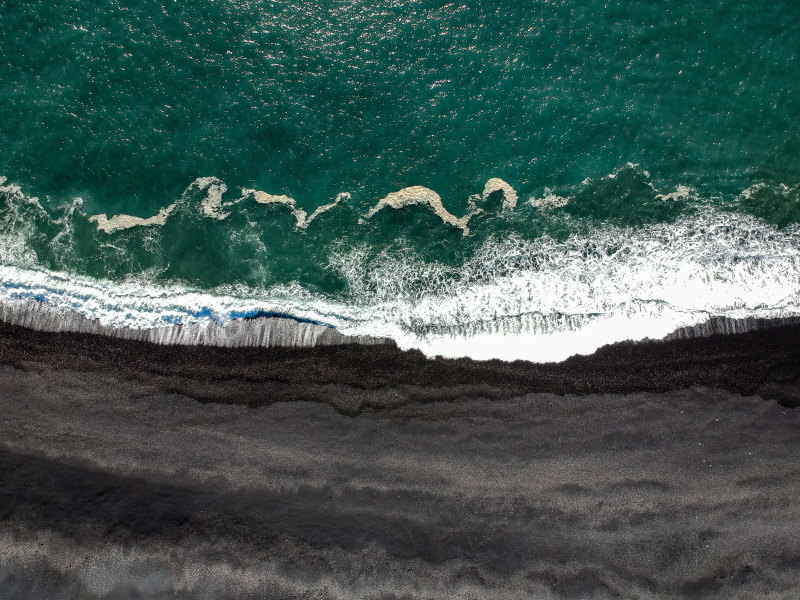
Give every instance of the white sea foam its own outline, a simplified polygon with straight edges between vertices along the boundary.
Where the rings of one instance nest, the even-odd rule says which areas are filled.
[[[566,197],[555,194],[550,188],[545,187],[543,196],[539,198],[531,198],[528,203],[541,210],[549,210],[562,207],[567,205],[570,200]]]
[[[104,324],[100,319],[90,319],[75,311],[55,308],[51,304],[33,299],[18,299],[0,302],[0,321],[22,326],[42,331],[87,333],[166,345],[202,345],[226,347],[309,347],[352,343],[365,344],[385,343],[387,341],[363,336],[347,336],[324,324],[301,321],[291,318],[276,316],[257,317],[248,319],[234,319],[221,323],[211,319],[147,328],[120,327]]]
[[[413,205],[425,205],[445,223],[461,230],[465,236],[469,234],[468,224],[471,214],[458,218],[446,210],[439,195],[432,190],[423,186],[412,186],[390,193],[369,210],[365,217],[370,218],[385,208],[398,209]]]
[[[667,193],[663,193],[658,190],[651,184],[650,186],[656,193],[656,199],[664,201],[686,201],[697,197],[696,191],[691,187],[683,185],[679,185],[671,192]]]
[[[681,327],[702,325],[715,315],[732,319],[793,317],[800,315],[800,228],[778,229],[748,216],[709,211],[674,222],[632,229],[610,227],[560,242],[547,238],[530,241],[514,238],[489,240],[459,268],[424,261],[410,251],[389,247],[376,258],[362,248],[332,256],[330,267],[348,281],[349,294],[335,298],[316,295],[298,286],[266,290],[222,289],[202,292],[179,285],[142,281],[110,282],[52,272],[32,266],[0,264],[0,302],[5,320],[53,329],[58,322],[66,329],[83,327],[70,313],[94,320],[97,332],[160,342],[235,345],[274,343],[282,335],[243,317],[283,314],[305,325],[279,339],[292,344],[317,343],[314,332],[334,329],[343,335],[393,339],[403,348],[418,348],[430,355],[553,361],[578,353],[590,353],[603,344],[629,339],[660,338]]]
[[[341,201],[351,199],[348,192],[338,193],[333,202],[317,207],[310,215],[298,205],[295,199],[287,195],[278,195],[243,187],[241,198],[224,203],[223,196],[227,191],[227,185],[216,177],[200,177],[193,181],[182,194],[180,200],[162,209],[154,216],[142,217],[119,213],[110,217],[106,214],[91,215],[87,220],[97,224],[98,230],[108,234],[135,227],[163,226],[179,204],[187,201],[194,192],[205,192],[200,205],[201,214],[207,218],[223,220],[230,216],[230,208],[252,197],[258,204],[285,206],[295,218],[297,229],[304,229],[320,215],[337,206]],[[369,218],[384,208],[398,209],[417,204],[426,206],[448,225],[461,229],[464,235],[468,235],[470,218],[483,210],[475,206],[499,191],[503,196],[503,213],[515,210],[519,197],[511,185],[499,178],[492,178],[487,181],[482,194],[471,197],[472,210],[463,217],[456,217],[444,207],[441,197],[434,191],[422,186],[411,186],[389,194],[378,202],[364,217]],[[3,177],[0,186],[6,181]]]
[[[93,215],[88,218],[89,222],[97,223],[98,230],[109,233],[134,227],[145,226],[163,226],[174,209],[175,203],[165,208],[163,208],[155,215],[148,218],[144,218],[123,214],[115,215],[109,218],[106,214]]]
[[[299,287],[264,290],[218,289],[207,293],[153,281],[105,282],[41,269],[30,242],[41,237],[37,223],[61,223],[61,234],[41,239],[53,249],[69,239],[71,223],[82,207],[78,198],[66,209],[62,218],[53,220],[37,200],[0,178],[5,207],[0,216],[0,302],[3,319],[30,325],[94,331],[159,342],[229,345],[322,343],[314,332],[332,330],[351,336],[391,337],[403,348],[418,348],[431,355],[556,361],[575,353],[588,353],[603,344],[625,339],[660,338],[678,328],[706,324],[713,315],[734,319],[800,316],[800,229],[796,226],[778,229],[750,216],[706,211],[674,222],[632,229],[610,227],[560,242],[552,240],[490,239],[460,268],[422,260],[410,251],[389,247],[375,259],[361,248],[332,256],[330,266],[347,280],[350,294],[336,299],[314,295]],[[182,198],[195,200],[197,192],[205,192],[212,212],[221,216],[233,205],[258,194],[249,189],[235,202],[222,203],[223,183],[215,178],[200,178],[189,187]],[[432,190],[407,188],[405,194],[390,195],[370,211],[419,204],[444,211],[441,200]],[[307,216],[290,197],[269,196],[293,212],[300,228],[343,199],[342,195]],[[293,333],[279,333],[287,329],[240,318],[262,314],[291,315]],[[759,184],[740,193],[746,199],[768,187],[771,192],[791,196],[792,188]],[[679,186],[668,194],[655,193],[664,200],[680,200],[696,194],[691,188]],[[445,211],[450,218],[466,227],[470,214],[460,219]],[[97,224],[112,226],[116,216]]]
[[[274,195],[253,189],[243,188],[241,201],[251,195],[257,203],[269,205],[272,204],[285,206],[289,208],[296,221],[296,226],[301,229],[305,229],[315,218],[338,205],[341,201],[350,199],[351,195],[347,192],[339,193],[333,202],[317,207],[309,216],[304,209],[298,207],[295,199],[285,195]]]
[[[515,209],[518,201],[518,194],[512,186],[503,180],[498,178],[490,178],[486,184],[482,196],[482,200],[486,200],[493,194],[497,192],[502,192],[503,196],[503,212],[512,211]]]
[[[220,180],[214,177],[202,177],[193,181],[181,195],[181,200],[159,210],[158,214],[146,218],[124,214],[118,214],[108,218],[107,214],[94,214],[88,218],[89,222],[96,223],[99,230],[109,234],[118,231],[136,227],[163,226],[180,202],[185,201],[193,191],[207,192],[201,202],[201,211],[204,216],[218,220],[222,220],[229,216],[225,209],[236,203],[223,203],[222,196],[227,190],[227,186]]]
[[[295,287],[277,288],[267,293],[234,296],[221,289],[211,292],[192,290],[180,285],[155,284],[140,277],[121,282],[104,281],[20,265],[0,265],[0,320],[45,331],[70,331],[99,334],[164,344],[235,346],[309,346],[350,342],[369,343],[376,341],[368,337],[340,333],[345,318],[330,312],[336,308],[333,304],[316,301]]]
[[[517,205],[518,195],[512,186],[500,178],[492,178],[487,181],[482,194],[470,196],[471,210],[465,215],[461,217],[456,217],[445,208],[440,195],[425,186],[412,186],[390,193],[369,210],[364,217],[371,218],[378,212],[386,208],[399,209],[414,205],[425,205],[446,224],[461,230],[464,236],[469,234],[469,222],[471,218],[484,210],[476,205],[485,201],[493,194],[499,192],[503,193],[503,205],[502,212],[513,211]]]
[[[227,185],[215,177],[203,177],[195,180],[189,189],[196,188],[201,191],[207,192],[201,203],[202,211],[206,217],[218,220],[222,220],[228,217],[231,213],[225,212],[225,206],[223,205],[222,196],[227,190]]]
[[[781,318],[800,315],[800,231],[797,227],[779,230],[752,217],[708,212],[669,223],[636,229],[608,228],[583,237],[574,236],[562,243],[546,238],[530,242],[517,239],[489,240],[471,260],[457,271],[441,265],[423,263],[410,254],[384,253],[376,260],[365,262],[366,253],[353,252],[336,258],[333,265],[349,280],[355,303],[364,307],[362,322],[370,323],[373,335],[393,337],[402,348],[416,347],[431,355],[558,361],[574,353],[590,353],[601,345],[627,339],[660,338],[678,328],[702,324],[714,315],[730,318]]]
[[[232,207],[250,198],[260,204],[285,206],[295,218],[297,229],[305,229],[315,218],[338,205],[341,201],[350,198],[350,193],[339,193],[333,202],[317,207],[310,215],[298,205],[295,199],[287,195],[277,195],[250,188],[242,188],[242,195],[238,199],[224,202],[223,197],[227,190],[227,185],[216,177],[200,177],[193,181],[182,194],[180,200],[162,209],[155,215],[146,218],[121,213],[110,217],[105,214],[90,215],[89,221],[97,224],[98,230],[109,233],[136,227],[163,226],[179,204],[185,202],[196,192],[206,192],[200,203],[200,211],[203,216],[217,220],[225,220],[229,215]],[[516,209],[519,197],[515,189],[503,179],[491,178],[486,183],[482,193],[470,196],[470,210],[463,217],[457,217],[446,209],[438,193],[423,186],[411,186],[388,194],[366,213],[365,218],[370,218],[385,208],[400,209],[413,205],[425,205],[446,224],[459,229],[466,235],[470,233],[469,224],[472,217],[482,212],[481,204],[498,191],[503,197],[502,213],[512,212]],[[527,203],[541,210],[548,210],[565,206],[571,197],[558,195],[546,187],[542,198],[532,197]],[[649,182],[645,182],[653,191],[657,200],[668,201],[690,200],[697,197],[696,191],[690,187],[680,184],[671,192],[664,193]],[[638,169],[638,164],[629,163],[604,176],[608,179],[615,179],[624,169]],[[747,199],[766,185],[757,184],[740,193]],[[20,190],[15,186],[4,186],[6,178],[0,179],[0,190]],[[789,193],[790,187],[775,188],[776,193]],[[582,185],[590,185],[594,180],[587,178]],[[641,171],[644,177],[649,178],[649,172]]]
[[[794,198],[795,202],[800,202],[800,186],[790,187],[784,183],[772,184],[768,184],[763,182],[759,182],[747,188],[740,193],[740,197],[750,201],[756,194],[765,190],[773,194],[787,198]]]
[[[179,204],[187,201],[195,192],[205,192],[200,204],[200,211],[203,216],[217,220],[223,220],[230,216],[230,209],[237,204],[251,197],[261,204],[275,204],[285,206],[290,209],[297,222],[297,227],[304,230],[315,218],[338,205],[342,201],[351,198],[349,193],[339,193],[333,202],[316,208],[309,216],[304,209],[298,207],[294,199],[285,195],[274,195],[253,189],[242,188],[242,197],[225,203],[222,196],[227,192],[227,185],[216,177],[201,177],[193,181],[182,194],[180,200],[160,210],[156,215],[146,218],[124,214],[120,214],[109,217],[105,214],[92,215],[88,218],[89,222],[96,223],[98,230],[109,233],[136,227],[163,226]]]
[[[5,209],[0,212],[0,262],[13,262],[23,264],[37,264],[37,253],[31,246],[31,241],[39,237],[37,229],[37,220],[48,221],[50,217],[42,206],[38,198],[24,194],[18,185],[7,183],[7,176],[0,176],[0,195],[5,201]]]

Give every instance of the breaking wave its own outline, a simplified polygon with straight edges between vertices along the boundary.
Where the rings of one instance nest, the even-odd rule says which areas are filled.
[[[800,314],[800,230],[796,226],[780,230],[753,217],[708,210],[703,214],[686,217],[674,223],[632,228],[605,227],[585,236],[574,235],[562,242],[546,237],[529,242],[516,237],[488,240],[468,261],[456,268],[419,261],[410,253],[384,253],[375,260],[362,260],[368,253],[356,251],[335,258],[333,262],[348,281],[353,303],[363,307],[370,323],[384,322],[372,333],[396,339],[402,347],[416,347],[431,355],[552,361],[578,353],[590,353],[602,345],[624,340],[659,339],[680,328],[700,325],[714,318],[784,318]]]
[[[677,329],[698,326],[716,319],[779,319],[800,316],[800,230],[796,225],[780,229],[755,217],[710,209],[667,223],[628,228],[606,225],[586,234],[574,234],[561,241],[546,235],[531,241],[514,235],[488,238],[457,266],[423,257],[413,249],[389,246],[377,253],[364,245],[341,249],[328,256],[324,269],[346,282],[341,292],[325,293],[296,284],[258,288],[228,285],[202,291],[182,283],[131,278],[123,281],[100,280],[18,263],[0,265],[0,304],[4,321],[38,327],[88,330],[163,343],[186,343],[228,345],[311,345],[346,341],[324,332],[329,330],[353,340],[391,339],[404,349],[416,348],[431,356],[516,359],[555,361],[618,341],[665,337]],[[264,334],[264,320],[272,317],[301,324],[290,333]],[[68,314],[96,323],[88,329]]]

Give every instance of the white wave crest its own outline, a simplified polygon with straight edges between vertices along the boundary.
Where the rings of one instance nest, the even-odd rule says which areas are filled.
[[[385,208],[398,209],[413,205],[425,205],[445,223],[461,230],[465,236],[469,234],[468,224],[471,214],[458,218],[445,209],[440,196],[432,190],[423,186],[412,186],[390,193],[369,210],[365,217],[370,218]]]
[[[662,193],[651,184],[648,185],[656,192],[656,199],[664,201],[685,201],[693,199],[697,197],[696,190],[688,186],[682,185],[678,185],[672,192],[666,193]]]
[[[493,193],[500,192],[503,194],[503,204],[502,211],[505,212],[513,211],[516,207],[518,200],[518,194],[512,186],[503,180],[498,178],[492,178],[487,181],[481,197],[483,201],[487,200]]]
[[[295,321],[333,328],[346,335],[394,339],[402,348],[418,348],[431,355],[550,361],[592,351],[604,344],[627,339],[660,338],[679,328],[702,324],[717,316],[733,319],[790,317],[800,315],[800,227],[776,228],[754,217],[708,210],[667,223],[633,229],[609,227],[559,242],[547,237],[532,241],[490,238],[465,263],[455,267],[421,259],[411,251],[389,247],[375,258],[363,248],[332,255],[329,267],[345,278],[350,292],[335,299],[298,289],[196,291],[180,285],[142,281],[119,282],[101,281],[44,270],[39,265],[31,241],[42,237],[36,221],[56,223],[35,199],[0,177],[0,193],[6,208],[0,213],[0,305],[39,302],[52,310],[96,320],[106,330],[161,331],[140,339],[176,340],[180,343],[220,343],[228,334],[205,335],[202,331],[242,321],[242,331],[251,326],[241,318],[262,315],[285,315]],[[211,212],[222,216],[231,206],[256,194],[247,189],[236,202],[222,203],[223,183],[215,178],[200,178],[186,192],[206,191]],[[393,196],[369,212],[417,203],[444,210],[440,197],[423,187],[421,191]],[[343,196],[305,216],[290,197],[269,197],[293,212],[300,228],[342,200]],[[65,241],[72,217],[81,206],[76,198],[58,230],[66,233],[43,238],[51,248]],[[695,192],[680,187],[663,198],[679,200]],[[447,214],[466,229],[469,215],[460,218]],[[745,197],[763,189],[757,185],[741,193]],[[793,188],[777,187],[777,193],[794,194]],[[115,216],[98,225],[113,226]],[[245,339],[266,339],[254,334]]]
[[[124,214],[120,214],[109,217],[105,214],[92,215],[88,218],[89,222],[96,223],[99,230],[109,234],[118,231],[136,227],[163,226],[179,204],[186,201],[193,191],[205,192],[200,207],[201,212],[205,217],[221,221],[230,216],[229,210],[237,204],[251,197],[259,204],[275,204],[288,207],[297,221],[297,227],[304,230],[315,218],[338,205],[342,201],[350,198],[350,194],[346,192],[337,194],[334,202],[318,207],[309,216],[304,209],[298,207],[294,199],[284,195],[274,195],[253,189],[242,188],[242,197],[225,203],[222,197],[227,191],[227,185],[216,177],[202,177],[194,180],[182,194],[180,200],[160,210],[156,215],[146,218]]]
[[[193,181],[182,194],[179,201],[159,210],[156,215],[146,218],[124,214],[119,214],[108,217],[106,213],[89,216],[88,221],[97,224],[97,229],[108,234],[118,231],[136,227],[163,226],[180,202],[185,201],[191,191],[197,190],[207,192],[201,203],[201,211],[204,216],[218,220],[224,220],[229,214],[224,210],[234,203],[223,203],[222,196],[227,190],[226,184],[214,177],[202,177]]]
[[[562,207],[567,205],[570,200],[566,197],[552,193],[554,192],[549,188],[545,187],[543,196],[539,198],[531,198],[528,203],[541,210],[549,210]]]
[[[350,199],[351,195],[347,192],[339,193],[332,203],[318,206],[309,216],[304,209],[298,207],[295,199],[285,195],[274,195],[253,189],[242,188],[242,200],[251,195],[257,203],[269,205],[274,204],[288,207],[296,220],[296,227],[300,229],[304,229],[318,216],[337,206],[341,201]]]
[[[245,319],[233,319],[222,324],[212,319],[147,328],[120,327],[103,323],[100,319],[91,319],[74,310],[62,310],[48,303],[32,299],[18,299],[9,301],[0,301],[0,321],[41,331],[87,333],[166,345],[202,345],[228,347],[308,347],[354,343],[363,344],[380,344],[388,341],[366,337],[344,335],[335,329],[324,324],[280,316],[268,316]]]
[[[7,183],[7,176],[0,176],[0,196],[4,199],[5,209],[0,212],[0,262],[12,262],[22,264],[37,264],[37,252],[31,247],[31,242],[39,236],[37,229],[36,218],[46,220],[50,218],[37,197],[25,195],[18,185]]]
[[[337,206],[341,201],[350,199],[351,194],[347,192],[339,193],[331,203],[319,206],[310,214],[298,206],[295,199],[287,195],[277,195],[254,189],[242,188],[241,198],[224,203],[223,196],[227,191],[227,185],[216,177],[200,177],[193,181],[182,194],[178,201],[162,209],[154,216],[142,217],[119,213],[110,217],[106,214],[98,214],[88,217],[89,222],[96,223],[98,230],[108,234],[135,227],[163,226],[179,204],[186,201],[192,192],[206,192],[199,207],[203,216],[220,221],[228,217],[233,206],[250,198],[260,204],[285,206],[295,216],[297,229],[305,229],[317,217]],[[441,197],[434,191],[422,186],[411,186],[389,194],[378,202],[364,217],[369,218],[384,208],[398,209],[417,204],[425,205],[447,224],[461,230],[465,236],[469,234],[469,220],[483,210],[475,207],[476,202],[485,201],[492,195],[499,192],[503,195],[503,212],[514,211],[519,197],[511,185],[499,178],[492,178],[487,181],[482,194],[471,197],[472,210],[464,217],[456,217],[444,207]]]
[[[114,282],[50,271],[37,267],[17,265],[0,265],[0,321],[40,330],[91,333],[162,344],[233,346],[309,346],[351,343],[380,343],[386,341],[341,332],[346,328],[346,318],[334,312],[337,307],[332,303],[316,300],[297,285],[261,292],[239,289],[240,295],[232,295],[236,288],[220,289],[210,292],[189,289],[178,284],[158,284],[142,277],[120,282]]]
[[[410,253],[385,252],[371,261],[363,251],[335,257],[331,264],[349,281],[353,304],[361,307],[361,322],[370,324],[372,335],[394,338],[402,348],[418,348],[430,355],[557,361],[576,353],[591,353],[601,345],[629,339],[662,338],[678,328],[698,325],[715,316],[731,318],[782,318],[800,315],[800,231],[797,227],[780,230],[749,216],[708,212],[675,222],[634,229],[609,227],[586,236],[574,236],[561,243],[548,238],[528,242],[517,238],[490,240],[465,264],[457,268],[423,262]]]
[[[759,182],[741,191],[740,197],[747,200],[751,199],[759,193],[765,191],[786,198],[793,198],[800,203],[800,186],[789,186],[784,183],[772,184],[763,182]]]
[[[297,286],[265,290],[221,289],[205,292],[145,281],[111,282],[73,276],[24,265],[0,265],[0,303],[7,314],[32,314],[28,303],[39,302],[65,315],[73,313],[96,321],[100,332],[158,330],[154,333],[119,335],[169,343],[252,344],[270,337],[262,332],[245,333],[251,325],[240,319],[274,315],[337,330],[342,335],[394,339],[401,348],[417,348],[429,355],[557,361],[576,353],[591,353],[601,345],[629,339],[662,338],[676,329],[704,324],[711,319],[786,318],[800,316],[800,227],[778,229],[752,217],[710,211],[671,223],[635,229],[608,228],[561,242],[549,238],[527,241],[516,238],[488,240],[471,258],[458,268],[424,261],[409,251],[388,248],[373,259],[365,248],[332,256],[329,265],[349,283],[349,294],[338,299],[314,294]],[[234,341],[219,329],[240,321]]]
[[[174,204],[160,210],[156,215],[148,218],[144,218],[123,214],[115,215],[109,218],[106,214],[93,215],[88,218],[89,222],[97,223],[98,230],[108,233],[140,226],[163,226],[171,213],[176,208]]]
[[[482,195],[475,195],[470,197],[471,210],[465,215],[461,217],[456,217],[445,208],[440,195],[425,186],[412,186],[390,193],[367,212],[364,218],[371,218],[378,212],[386,208],[399,209],[414,205],[425,205],[446,224],[461,230],[464,236],[469,235],[469,222],[473,216],[480,213],[482,209],[475,206],[477,202],[485,201],[493,194],[499,192],[503,193],[503,212],[515,210],[518,199],[518,195],[512,186],[500,178],[492,178],[487,181]]]

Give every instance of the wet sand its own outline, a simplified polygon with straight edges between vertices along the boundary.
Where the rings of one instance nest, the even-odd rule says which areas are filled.
[[[549,365],[429,359],[388,346],[266,350],[166,347],[89,335],[44,333],[4,325],[0,329],[0,589],[2,598],[780,598],[800,598],[800,410],[800,337],[800,326],[784,326],[744,334],[606,347],[595,354]]]

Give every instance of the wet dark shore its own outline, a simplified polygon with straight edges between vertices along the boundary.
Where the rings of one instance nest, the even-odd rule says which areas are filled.
[[[762,396],[790,407],[800,406],[800,324],[777,326],[744,333],[655,342],[623,343],[606,346],[589,356],[575,356],[560,363],[543,364],[462,359],[428,359],[418,351],[404,352],[391,345],[364,346],[356,344],[310,348],[221,348],[205,346],[169,346],[86,334],[41,332],[0,323],[0,364],[38,363],[44,368],[108,374],[164,392],[182,394],[204,402],[241,404],[252,407],[297,400],[324,403],[345,414],[356,414],[365,408],[385,408],[409,403],[475,396],[497,399],[535,392],[566,394],[662,392],[700,385],[725,389],[737,394]],[[387,388],[397,388],[397,398],[381,393]]]
[[[0,598],[721,598],[800,597],[800,415],[800,399],[800,326],[785,326],[736,335],[610,346],[593,355],[551,365],[428,359],[387,346],[265,350],[165,347],[86,335],[45,333],[0,325]]]

